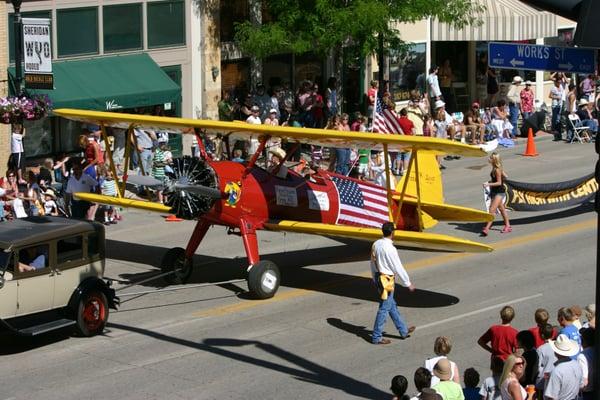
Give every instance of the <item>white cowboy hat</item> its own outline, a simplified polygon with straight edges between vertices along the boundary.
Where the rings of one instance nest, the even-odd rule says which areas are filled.
[[[437,109],[445,106],[446,103],[445,102],[441,100],[437,100],[435,103],[435,109]]]
[[[283,149],[279,148],[274,148],[270,150],[269,149],[269,153],[274,155],[278,157],[281,161],[282,160],[286,157],[286,153]]]
[[[519,76],[514,76],[512,82],[513,83],[520,83],[522,82],[522,78]]]
[[[529,80],[528,79],[525,83],[525,85],[527,85],[531,86],[532,84],[533,83]]]
[[[271,108],[269,112],[270,114],[275,113],[277,113],[277,110],[275,108]]]
[[[578,105],[579,107],[589,104],[588,100],[584,99],[586,98],[581,98],[579,101]]]
[[[49,196],[53,198],[56,198],[56,195],[52,189],[48,189],[42,194]]]
[[[556,354],[567,357],[570,357],[578,354],[580,350],[578,343],[574,341],[569,339],[566,335],[560,334],[555,341],[550,341],[550,345],[552,349]]]

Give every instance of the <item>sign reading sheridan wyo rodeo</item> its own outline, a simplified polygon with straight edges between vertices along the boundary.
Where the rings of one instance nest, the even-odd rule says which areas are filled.
[[[53,89],[52,57],[50,19],[44,18],[23,18],[23,46],[24,62],[25,84],[25,88],[42,89]]]

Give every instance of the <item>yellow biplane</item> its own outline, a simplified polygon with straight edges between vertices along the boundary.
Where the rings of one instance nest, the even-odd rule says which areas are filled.
[[[166,205],[125,197],[125,183],[148,184],[148,178],[136,181],[134,176],[125,175],[118,185],[118,196],[112,197],[89,193],[76,193],[77,198],[87,201],[175,214],[179,217],[198,221],[185,249],[175,248],[168,251],[161,262],[163,271],[172,273],[168,278],[168,282],[183,283],[191,276],[193,256],[211,224],[229,227],[229,232],[241,235],[248,260],[248,283],[250,291],[258,298],[271,298],[279,288],[280,274],[278,267],[272,262],[260,259],[257,238],[257,230],[296,232],[373,241],[381,237],[381,224],[390,221],[395,224],[394,243],[402,246],[451,251],[488,252],[492,250],[489,246],[452,236],[422,232],[440,221],[486,222],[492,218],[489,214],[478,210],[444,204],[441,177],[435,156],[444,153],[475,157],[486,156],[485,152],[476,147],[435,138],[360,132],[347,132],[317,129],[256,125],[246,123],[188,119],[66,109],[58,109],[53,112],[64,118],[99,125],[106,141],[106,127],[115,127],[127,130],[125,161],[127,166],[135,141],[134,128],[197,135],[201,158],[185,157],[174,160],[173,170],[162,183],[167,198]],[[381,186],[316,168],[305,174],[287,168],[289,154],[293,154],[301,143],[334,148],[356,147],[383,151],[387,176],[391,176],[388,152],[408,151],[412,153],[408,172],[395,188]],[[254,141],[257,147],[247,162],[213,160],[203,146],[205,135],[222,135],[228,154],[237,140]],[[258,165],[267,145],[274,138],[283,140],[292,148],[274,168],[264,168]]]

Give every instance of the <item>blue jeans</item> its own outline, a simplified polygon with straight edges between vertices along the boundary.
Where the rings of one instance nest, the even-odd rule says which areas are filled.
[[[347,175],[349,171],[350,151],[349,149],[342,149],[336,148],[335,172],[341,175]]]
[[[518,123],[519,109],[518,105],[514,104],[515,105],[509,105],[510,121],[513,126],[512,136],[518,136],[518,129],[517,125]]]
[[[144,150],[140,152],[140,161],[146,175],[151,175],[152,173],[153,154],[151,150],[147,149],[144,149]],[[141,171],[140,169],[140,173],[141,175]]]
[[[591,132],[595,134],[599,133],[598,132],[598,122],[595,120],[590,119],[586,119],[581,121],[581,125],[584,126],[588,127]]]
[[[562,107],[560,106],[553,106],[552,109],[552,130],[554,133],[555,139],[560,140],[562,137],[560,122],[561,115],[561,111]]]
[[[372,343],[378,343],[382,338],[382,334],[388,314],[389,314],[396,328],[399,332],[401,336],[408,336],[408,328],[399,311],[398,311],[393,292],[390,292],[386,300],[379,300],[379,306],[374,325],[372,337]]]

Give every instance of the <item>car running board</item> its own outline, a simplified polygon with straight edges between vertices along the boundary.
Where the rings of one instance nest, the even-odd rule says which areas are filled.
[[[17,331],[20,335],[29,336],[35,336],[51,331],[76,325],[76,321],[69,319],[59,319],[52,321],[46,323],[29,327],[22,329],[18,329]]]

